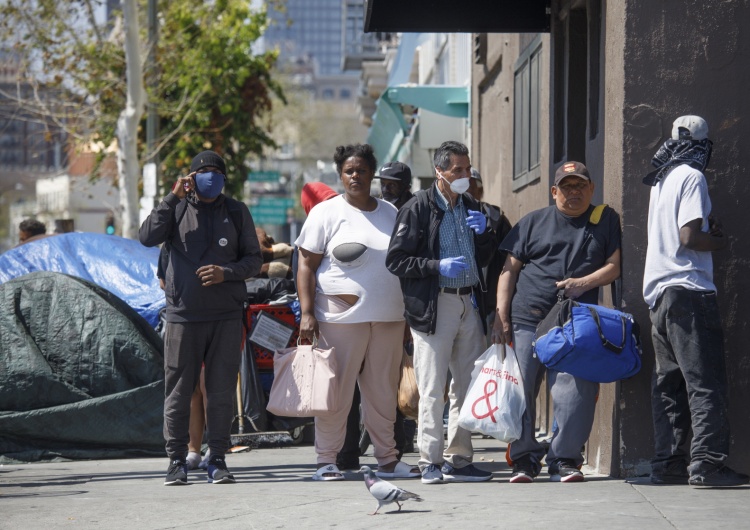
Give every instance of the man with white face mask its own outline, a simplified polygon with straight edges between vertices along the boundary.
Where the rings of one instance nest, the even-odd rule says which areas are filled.
[[[170,460],[165,485],[187,485],[187,461],[191,399],[204,365],[206,397],[206,418],[210,456],[207,466],[208,483],[219,484],[236,482],[224,463],[224,455],[229,450],[234,398],[241,351],[243,304],[248,296],[244,280],[259,273],[263,261],[254,224],[246,205],[222,194],[226,171],[225,161],[214,151],[204,151],[193,159],[189,174],[178,179],[172,190],[151,213],[140,228],[139,239],[144,246],[166,245],[169,251],[163,270],[167,306],[164,342],[165,378],[164,432],[167,454]]]
[[[485,349],[485,321],[483,298],[486,291],[481,271],[492,255],[494,238],[477,201],[468,193],[471,164],[466,146],[458,142],[450,141],[442,144],[436,151],[433,159],[437,180],[428,190],[420,190],[399,212],[386,259],[386,267],[400,278],[405,305],[405,316],[414,340],[414,368],[420,395],[418,433],[422,482],[428,484],[447,482],[475,482],[491,480],[492,473],[474,467],[471,433],[457,426],[458,414],[469,386],[475,361]],[[443,435],[444,391],[449,370],[452,376],[447,446]]]

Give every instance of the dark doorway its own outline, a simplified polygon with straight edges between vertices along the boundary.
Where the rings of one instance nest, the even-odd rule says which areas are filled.
[[[568,12],[567,17],[555,24],[554,47],[554,91],[555,95],[553,141],[554,164],[558,164],[566,160],[575,160],[586,164],[586,135],[588,119],[589,83],[589,58],[588,15],[586,9],[573,9]]]

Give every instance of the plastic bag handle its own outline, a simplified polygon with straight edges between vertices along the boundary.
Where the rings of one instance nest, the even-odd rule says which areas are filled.
[[[316,335],[314,333],[313,335],[313,339],[311,342],[312,347],[315,348],[317,347],[318,343],[318,339]],[[297,339],[297,345],[298,347],[302,345],[301,342],[301,336],[298,336]]]

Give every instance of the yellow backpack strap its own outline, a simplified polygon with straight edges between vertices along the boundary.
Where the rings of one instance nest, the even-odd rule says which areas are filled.
[[[597,205],[592,212],[589,221],[592,224],[596,225],[600,222],[602,215],[604,211],[607,206],[605,203],[601,205]]]

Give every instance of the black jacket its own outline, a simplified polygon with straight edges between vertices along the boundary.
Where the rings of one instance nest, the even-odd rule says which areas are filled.
[[[482,210],[489,219],[488,225],[488,229],[492,229],[493,234],[495,238],[494,249],[490,260],[484,272],[484,277],[487,288],[487,292],[484,300],[485,304],[485,310],[488,315],[496,310],[497,288],[499,277],[507,257],[507,252],[500,250],[499,247],[505,237],[510,231],[513,225],[509,221],[500,208],[489,203],[481,202]]]
[[[238,201],[222,195],[213,203],[203,203],[189,196],[185,201],[185,212],[178,223],[176,211],[181,201],[176,195],[169,193],[144,222],[139,231],[140,242],[147,247],[167,242],[170,246],[169,259],[165,272],[165,291],[167,302],[167,321],[174,322],[207,321],[241,318],[247,291],[244,280],[257,274],[262,264],[260,248],[253,221],[247,207]],[[221,266],[224,271],[224,282],[207,287],[202,286],[196,271],[199,267],[210,264]],[[241,212],[241,223],[238,228],[233,221],[233,209]]]
[[[437,185],[433,184],[429,189],[418,191],[412,199],[402,207],[399,211],[386,258],[386,268],[400,278],[405,305],[405,317],[410,327],[418,331],[430,334],[434,333],[437,319],[437,299],[439,291],[439,264],[440,258],[439,229],[444,213],[436,202]],[[482,286],[475,293],[482,321],[485,327],[484,289],[486,290],[481,274],[481,268],[487,265],[497,243],[496,239],[488,222],[488,227],[482,235],[473,234],[475,249],[475,259]],[[463,194],[460,199],[467,209],[481,211],[480,204],[468,194]]]

